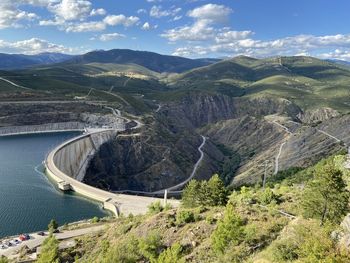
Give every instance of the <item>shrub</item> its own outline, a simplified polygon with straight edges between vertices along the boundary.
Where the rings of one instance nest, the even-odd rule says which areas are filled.
[[[98,223],[100,220],[100,218],[96,216],[92,218],[91,222],[94,223]]]
[[[156,201],[152,203],[148,206],[148,212],[151,214],[156,214],[162,212],[164,209],[160,201]]]
[[[169,248],[165,250],[160,254],[158,260],[155,262],[160,263],[185,263],[185,259],[181,259],[182,251],[182,247],[180,244],[176,243]]]
[[[267,205],[274,201],[277,201],[278,199],[277,197],[271,189],[272,188],[266,187],[258,196],[258,200],[261,204],[266,205]]]
[[[220,254],[224,253],[225,249],[229,244],[234,245],[238,245],[244,238],[244,229],[243,227],[244,223],[241,217],[235,212],[232,204],[228,204],[225,212],[224,217],[218,224],[217,228],[213,233],[211,238],[214,251]]]
[[[195,222],[195,216],[193,212],[192,211],[184,210],[180,210],[182,211],[178,211],[178,213],[176,215],[176,222],[178,225],[183,224],[189,223],[191,222]]]
[[[159,233],[155,231],[151,233],[144,238],[140,240],[139,244],[139,248],[140,252],[145,258],[149,260],[153,260],[157,258],[159,254],[160,249],[162,245],[162,239]]]

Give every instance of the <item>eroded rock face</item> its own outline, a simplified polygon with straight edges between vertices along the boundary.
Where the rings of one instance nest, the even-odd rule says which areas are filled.
[[[318,108],[320,109],[308,110],[304,112],[300,113],[299,113],[297,117],[304,123],[310,124],[319,123],[330,119],[336,117],[340,115],[341,114],[337,111],[333,109],[329,108]]]
[[[142,136],[121,136],[114,140],[103,145],[96,156],[92,160],[85,176],[84,181],[89,184],[105,189],[112,190],[124,190],[145,191],[150,192],[164,189],[177,184],[187,179],[191,173],[194,165],[200,157],[198,148],[202,141],[201,137],[193,131],[176,128],[169,124],[164,125],[158,122],[152,125],[152,129],[142,131]],[[203,179],[209,178],[213,173],[219,169],[218,162],[222,160],[223,156],[220,151],[211,149],[205,158],[206,162],[198,172]],[[215,147],[209,143],[207,147]]]
[[[198,148],[201,143],[200,134],[206,134],[210,138],[204,149],[205,153],[205,159],[198,171],[196,179],[208,179],[213,173],[220,172],[225,158],[223,154],[210,140],[230,146],[236,151],[243,156],[242,164],[250,161],[252,151],[260,152],[268,149],[275,141],[279,142],[283,137],[278,129],[273,125],[262,120],[262,116],[272,114],[281,114],[293,117],[300,112],[299,108],[287,100],[281,99],[257,98],[249,100],[245,99],[235,99],[222,95],[199,94],[195,95],[191,94],[179,102],[164,105],[161,110],[156,116],[154,123],[146,128],[140,137],[121,137],[111,143],[104,145],[92,161],[85,177],[85,182],[105,189],[120,190],[154,191],[172,186],[181,182],[188,178],[199,156]],[[200,131],[196,129],[206,125],[214,127]],[[228,129],[219,125],[227,125]]]

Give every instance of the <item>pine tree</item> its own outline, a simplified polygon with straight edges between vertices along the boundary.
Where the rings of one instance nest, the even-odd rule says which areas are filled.
[[[199,181],[195,180],[191,180],[187,185],[183,192],[182,198],[182,202],[183,206],[188,208],[195,207],[199,205],[200,205],[200,193],[201,185]]]
[[[226,205],[227,199],[227,191],[223,182],[217,173],[211,177],[211,178],[208,182],[207,186],[208,188],[208,205],[211,206],[217,206]]]
[[[212,237],[212,243],[214,251],[218,253],[223,253],[228,245],[237,245],[243,240],[244,236],[244,227],[243,229],[244,222],[240,216],[235,212],[233,205],[229,203],[226,208],[225,212],[224,217],[218,224],[217,229],[213,232]]]
[[[50,234],[48,238],[45,239],[41,247],[41,253],[37,263],[60,263],[58,255],[59,243],[57,239],[56,239],[54,235]]]
[[[323,166],[316,167],[313,180],[308,183],[303,195],[302,205],[304,209],[304,215],[307,217],[319,218],[322,226],[326,220],[333,223],[340,223],[345,215],[349,212],[349,202],[350,194],[342,177],[342,172],[336,168],[333,160],[331,161],[327,161]]]

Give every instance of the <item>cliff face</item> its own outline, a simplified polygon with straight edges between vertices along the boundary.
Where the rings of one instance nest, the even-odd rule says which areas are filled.
[[[183,181],[187,179],[191,173],[194,165],[200,157],[198,148],[202,141],[201,137],[194,131],[189,129],[183,129],[170,123],[165,119],[157,119],[143,130],[140,136],[120,136],[111,142],[104,144],[92,160],[86,174],[84,181],[89,184],[97,186],[104,189],[115,190],[124,190],[155,191],[167,188]],[[205,158],[206,162],[199,173],[202,178],[209,178],[213,173],[219,169],[218,162],[224,158],[220,151],[209,151]]]
[[[120,137],[111,143],[104,144],[99,152],[92,160],[85,176],[85,182],[105,189],[120,190],[127,190],[154,191],[170,187],[187,179],[200,155],[197,149],[201,143],[200,134],[208,135],[209,139],[204,149],[205,157],[195,178],[208,179],[213,173],[222,171],[222,166],[230,156],[225,157],[223,152],[217,148],[217,144],[224,144],[232,149],[242,156],[242,164],[246,163],[254,151],[259,152],[265,150],[276,141],[281,141],[283,136],[275,126],[267,122],[262,122],[260,117],[270,114],[283,114],[293,118],[300,112],[299,108],[286,100],[280,99],[259,98],[253,99],[235,99],[222,95],[198,94],[191,94],[178,103],[170,103],[166,105],[155,115],[155,119],[142,131],[141,136],[131,137]],[[198,128],[208,125],[205,129],[198,130]],[[225,129],[226,125],[229,129]]]

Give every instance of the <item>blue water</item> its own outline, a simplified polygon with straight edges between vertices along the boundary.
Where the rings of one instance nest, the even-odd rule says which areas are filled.
[[[101,217],[106,215],[99,204],[75,194],[65,194],[54,187],[50,182],[45,175],[41,174],[43,168],[41,164],[48,152],[60,143],[68,139],[78,135],[78,133],[69,132],[61,133],[13,136],[9,137],[0,137],[0,237],[22,233],[47,229],[48,222],[54,218],[61,225],[65,223],[91,218],[95,216]]]

